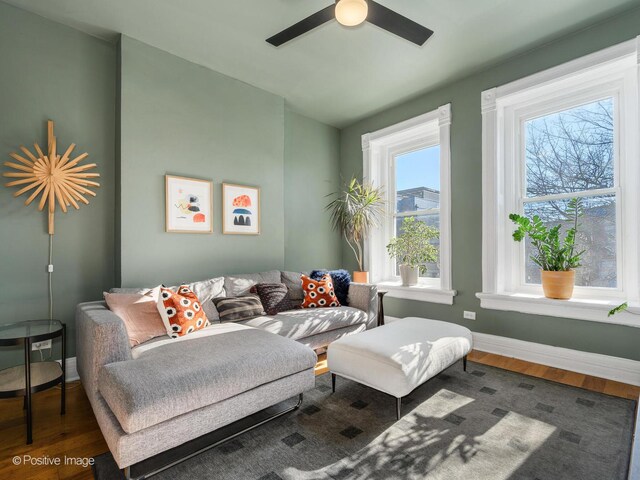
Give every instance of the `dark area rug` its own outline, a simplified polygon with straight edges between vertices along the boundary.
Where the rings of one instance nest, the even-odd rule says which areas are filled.
[[[331,393],[329,373],[318,377],[315,390],[307,393],[301,409],[258,428],[156,475],[157,480],[206,479],[260,480],[354,479],[505,480],[509,479],[550,480],[585,480],[626,479],[630,455],[634,418],[635,402],[592,392],[470,362],[465,374],[460,361],[404,399],[403,416],[399,422],[395,418],[395,400],[389,396],[347,380],[338,378],[336,395]],[[94,472],[97,480],[123,479],[110,453],[96,457]]]

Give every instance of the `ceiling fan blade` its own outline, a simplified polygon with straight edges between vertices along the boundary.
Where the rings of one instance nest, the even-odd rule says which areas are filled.
[[[335,18],[335,4],[332,4],[277,34],[266,40],[270,44],[277,47],[309,31],[314,29],[323,24]]]
[[[431,30],[403,16],[372,0],[368,0],[368,12],[367,21],[377,26],[420,46],[422,46],[434,32]]]

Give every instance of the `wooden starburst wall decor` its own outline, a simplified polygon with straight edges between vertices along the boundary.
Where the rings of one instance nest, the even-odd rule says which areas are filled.
[[[97,196],[89,187],[99,187],[100,184],[89,179],[99,177],[99,173],[92,173],[86,172],[98,166],[94,163],[79,165],[81,161],[88,157],[88,153],[81,154],[70,161],[71,155],[76,145],[72,143],[61,157],[57,152],[57,140],[54,134],[54,122],[50,119],[47,124],[48,128],[48,144],[47,155],[43,152],[38,143],[33,143],[37,156],[24,146],[19,147],[25,156],[13,152],[9,155],[19,163],[6,161],[4,165],[17,171],[4,173],[2,176],[16,179],[5,184],[6,188],[26,185],[14,193],[14,198],[35,189],[25,201],[25,205],[29,205],[40,195],[38,208],[41,212],[47,205],[48,211],[48,235],[54,235],[54,216],[57,204],[65,214],[70,206],[79,209],[81,203],[88,205],[89,201],[86,196]]]

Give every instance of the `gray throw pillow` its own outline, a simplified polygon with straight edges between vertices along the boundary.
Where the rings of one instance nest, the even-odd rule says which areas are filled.
[[[229,321],[237,321],[250,319],[259,316],[265,315],[264,309],[261,303],[260,298],[256,295],[248,295],[237,297],[227,297],[212,299],[220,317],[220,321],[224,322]]]
[[[280,272],[276,270],[264,272],[245,274],[237,274],[224,277],[224,288],[228,297],[236,297],[248,294],[251,287],[259,283],[280,283]]]
[[[224,282],[224,277],[218,277],[188,284],[188,285],[198,298],[205,314],[210,322],[220,321],[220,318],[218,312],[212,300],[215,298],[225,297]]]
[[[276,315],[281,312],[293,310],[301,308],[302,300],[298,299],[298,300],[291,298],[289,290],[285,284],[280,283],[272,284],[262,283],[256,285],[253,287],[260,298],[262,304],[267,315]]]
[[[283,271],[281,274],[281,283],[285,284],[289,291],[290,298],[298,300],[302,300],[304,297],[301,278],[302,274],[308,275],[308,273],[302,272],[296,272]]]

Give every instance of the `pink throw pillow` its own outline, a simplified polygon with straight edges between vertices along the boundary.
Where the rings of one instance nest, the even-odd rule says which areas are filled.
[[[157,305],[159,289],[156,288],[144,294],[113,294],[105,292],[104,297],[109,309],[121,318],[125,324],[131,347],[138,345],[156,337],[168,335],[158,310]]]

